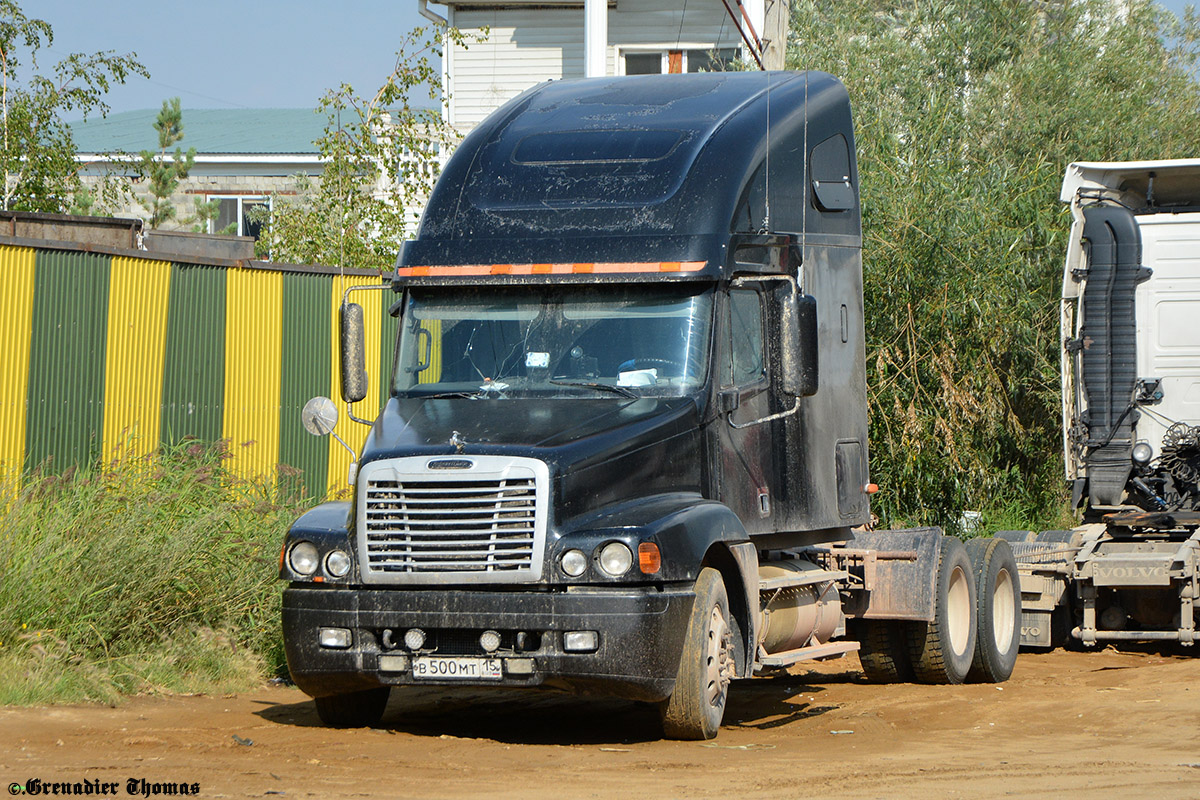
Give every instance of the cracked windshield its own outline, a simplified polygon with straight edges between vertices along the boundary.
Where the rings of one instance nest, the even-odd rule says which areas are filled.
[[[635,397],[682,395],[704,383],[711,322],[712,296],[708,286],[680,285],[654,287],[644,286],[542,286],[508,289],[410,289],[402,318],[395,388],[403,396],[453,395],[501,398],[531,394],[560,397],[596,397],[599,393]]]

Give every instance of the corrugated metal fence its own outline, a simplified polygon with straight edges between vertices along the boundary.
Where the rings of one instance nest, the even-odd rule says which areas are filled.
[[[337,312],[346,287],[381,283],[377,274],[338,275],[337,270],[237,261],[171,260],[171,256],[131,251],[90,252],[80,245],[39,243],[28,246],[0,243],[0,474],[8,479],[51,462],[51,469],[132,453],[142,454],[189,437],[229,440],[232,468],[243,475],[274,475],[280,464],[299,469],[311,495],[344,488],[350,457],[332,438],[311,437],[302,428],[299,411],[312,395],[338,397]],[[368,367],[374,390],[355,412],[373,419],[385,397],[397,322],[385,312],[392,293],[374,290],[353,295],[366,311]],[[343,414],[336,432],[357,449],[368,430]]]

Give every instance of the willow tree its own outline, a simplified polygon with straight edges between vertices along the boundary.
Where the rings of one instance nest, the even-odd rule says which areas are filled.
[[[327,118],[323,135],[315,142],[326,165],[319,179],[299,178],[295,194],[275,197],[272,212],[263,215],[264,228],[258,248],[276,261],[325,264],[385,271],[391,268],[401,245],[415,227],[421,209],[439,173],[441,155],[457,141],[457,135],[437,111],[415,102],[421,94],[438,102],[441,73],[436,61],[447,41],[463,42],[463,36],[454,28],[416,29],[402,39],[393,70],[372,95],[360,95],[348,83],[326,93],[316,111]]]
[[[77,114],[85,118],[94,115],[105,116],[109,108],[103,99],[111,85],[124,83],[130,75],[148,76],[148,72],[133,53],[120,55],[112,51],[68,54],[44,70],[38,60],[53,44],[53,28],[48,21],[28,16],[14,0],[0,0],[0,163],[4,172],[0,205],[6,210],[61,212],[70,207],[74,195],[81,190],[74,142],[64,116]]]
[[[875,504],[885,523],[954,523],[964,509],[983,509],[986,524],[1048,524],[1063,507],[1059,421],[1057,304],[1069,217],[1058,196],[1064,169],[1070,161],[1167,158],[1200,155],[1200,90],[1195,79],[1200,26],[1190,12],[1181,20],[1146,1],[1068,0],[1035,3],[1024,0],[946,0],[938,4],[876,1],[851,4],[793,3],[789,68],[831,71],[846,83],[855,109],[862,194],[873,478],[884,487]]]

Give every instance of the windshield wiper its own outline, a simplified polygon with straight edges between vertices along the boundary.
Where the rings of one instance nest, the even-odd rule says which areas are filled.
[[[612,393],[635,399],[641,399],[640,395],[623,386],[598,382],[568,380],[556,379],[550,379],[548,382],[552,384],[566,386],[575,386],[595,389]]]
[[[418,399],[422,400],[452,398],[480,399],[483,395],[478,391],[471,391],[460,390],[456,391],[450,391],[427,394],[409,394],[406,399]]]

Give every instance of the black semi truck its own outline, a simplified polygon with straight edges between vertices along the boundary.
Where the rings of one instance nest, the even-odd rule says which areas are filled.
[[[717,734],[730,680],[810,659],[855,652],[870,678],[950,683],[1007,679],[1017,654],[1020,595],[1011,549],[1002,539],[963,543],[934,529],[871,532],[863,320],[860,207],[850,103],[842,83],[826,73],[766,72],[631,77],[551,82],[532,88],[497,111],[468,136],[450,159],[425,209],[418,236],[401,253],[390,285],[401,324],[391,376],[389,401],[375,420],[359,458],[352,502],[328,502],[303,515],[287,534],[282,556],[284,637],[290,673],[330,726],[377,724],[394,685],[548,686],[658,703],[666,736],[705,739]],[[349,404],[365,396],[360,306],[346,302],[342,322],[343,396]],[[311,432],[328,432],[338,412],[320,397],[305,412]]]

